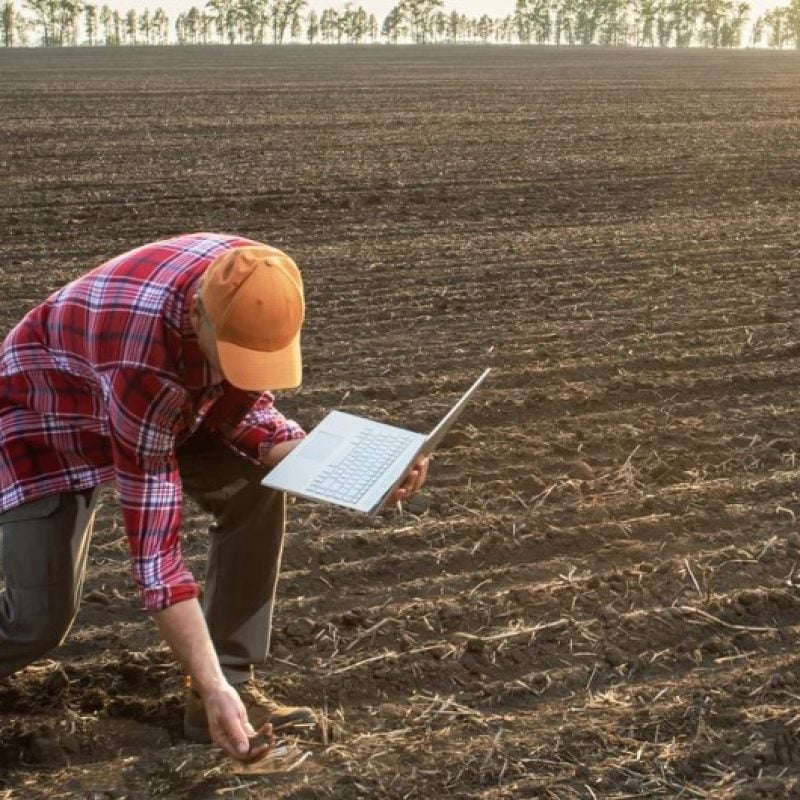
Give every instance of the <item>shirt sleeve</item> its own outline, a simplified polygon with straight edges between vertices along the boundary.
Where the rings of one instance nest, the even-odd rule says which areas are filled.
[[[287,418],[274,407],[274,396],[269,393],[260,394],[247,392],[228,386],[222,396],[217,402],[207,421],[208,426],[230,447],[256,463],[263,464],[264,455],[275,445],[283,442],[304,438],[306,434],[298,423]]]
[[[183,562],[180,546],[183,494],[175,449],[176,433],[181,427],[189,409],[188,395],[179,387],[150,372],[134,369],[119,369],[113,375],[109,399],[110,434],[124,521],[129,542],[133,576],[148,610],[162,610],[176,603],[199,596],[199,587]]]

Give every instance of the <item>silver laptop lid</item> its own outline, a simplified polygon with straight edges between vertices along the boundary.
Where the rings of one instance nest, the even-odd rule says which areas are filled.
[[[474,394],[482,384],[490,373],[492,368],[487,368],[464,394],[460,399],[441,420],[426,438],[425,442],[422,449],[422,454],[429,455],[436,448],[458,418]]]

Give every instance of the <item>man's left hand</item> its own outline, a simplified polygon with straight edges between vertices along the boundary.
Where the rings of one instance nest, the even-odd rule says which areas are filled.
[[[422,456],[414,464],[401,485],[394,491],[389,502],[397,503],[407,499],[420,489],[424,485],[427,475],[430,459],[426,456]]]
[[[296,439],[279,443],[275,445],[268,451],[263,459],[264,465],[271,468],[275,466],[303,441],[303,439]]]

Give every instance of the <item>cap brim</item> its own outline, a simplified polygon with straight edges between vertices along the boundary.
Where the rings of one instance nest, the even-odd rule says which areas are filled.
[[[258,351],[241,347],[221,340],[217,340],[217,348],[221,369],[227,380],[236,387],[250,391],[266,391],[299,387],[302,382],[302,363],[299,333],[288,347],[275,351]]]

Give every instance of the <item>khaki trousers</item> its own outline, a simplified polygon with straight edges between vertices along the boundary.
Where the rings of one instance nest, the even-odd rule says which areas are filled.
[[[235,684],[251,677],[253,666],[263,663],[269,650],[271,625],[283,545],[285,522],[285,495],[259,485],[265,469],[249,462],[201,432],[193,436],[177,451],[184,492],[213,517],[206,578],[202,602],[209,630],[226,677]],[[99,487],[85,492],[53,495],[20,506],[0,516],[5,589],[0,594],[0,680],[51,651],[63,641],[77,614],[84,578]]]

